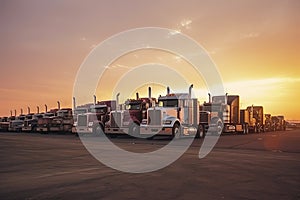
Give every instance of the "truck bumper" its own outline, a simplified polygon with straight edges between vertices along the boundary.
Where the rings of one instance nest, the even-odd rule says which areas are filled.
[[[32,130],[31,127],[22,127],[22,131],[26,132],[30,132]]]
[[[108,134],[128,134],[129,129],[128,127],[124,127],[120,128],[117,127],[113,128],[115,127],[111,127],[109,128],[105,128],[105,133]]]
[[[48,128],[44,127],[37,127],[37,132],[48,132]]]
[[[171,136],[172,134],[172,127],[155,126],[141,126],[140,129],[140,134],[143,135],[167,135]]]
[[[52,132],[59,132],[63,130],[59,127],[51,127],[48,129]]]
[[[223,129],[223,132],[228,133],[232,133],[236,132],[236,129],[234,125],[230,125],[226,124]]]
[[[77,133],[93,133],[93,128],[91,127],[84,127],[76,126],[78,127],[73,127],[75,128]]]

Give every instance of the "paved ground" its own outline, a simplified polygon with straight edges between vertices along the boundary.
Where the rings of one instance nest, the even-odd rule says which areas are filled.
[[[217,145],[209,155],[203,159],[198,159],[198,152],[203,140],[196,140],[184,155],[170,166],[155,172],[140,174],[123,173],[106,167],[91,156],[82,144],[79,138],[72,135],[48,135],[17,133],[0,133],[0,199],[273,199],[300,199],[300,130],[263,134],[237,135],[222,136]],[[134,151],[150,151],[164,146],[169,140],[162,138],[151,140],[138,140],[124,137],[111,139],[113,142],[123,148]]]

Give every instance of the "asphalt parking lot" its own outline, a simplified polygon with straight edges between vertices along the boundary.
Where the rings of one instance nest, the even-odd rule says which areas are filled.
[[[46,135],[22,133],[0,133],[0,199],[300,199],[300,130],[289,130],[291,131],[258,134],[221,136],[217,144],[209,155],[202,159],[198,159],[198,152],[203,140],[196,139],[187,151],[174,163],[158,171],[134,174],[121,172],[107,167],[94,158],[85,148],[78,137],[71,135]],[[152,151],[162,147],[171,141],[165,138],[157,138],[153,140],[146,140],[123,137],[110,139],[120,147],[134,152],[145,151]]]

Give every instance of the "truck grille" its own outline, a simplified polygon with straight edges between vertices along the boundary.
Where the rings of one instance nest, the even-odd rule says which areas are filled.
[[[110,116],[112,116],[111,121],[111,127],[119,127],[121,124],[121,113],[119,112],[115,112]]]
[[[78,115],[78,126],[87,126],[87,116],[85,115]]]
[[[230,123],[230,118],[229,113],[230,112],[226,111],[224,112],[223,113],[223,123]]]
[[[148,110],[148,124],[151,125],[161,125],[161,111],[159,110]]]
[[[206,112],[200,112],[200,123],[208,123],[209,121],[209,114]]]

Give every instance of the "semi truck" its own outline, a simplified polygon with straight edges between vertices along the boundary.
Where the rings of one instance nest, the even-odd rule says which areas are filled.
[[[91,112],[91,106],[95,104],[91,103],[90,103],[78,106],[76,104],[76,100],[74,96],[73,98],[73,120],[74,122],[72,128],[72,133],[76,134],[77,133],[76,126],[77,128],[77,123],[78,115],[83,114],[90,112]]]
[[[274,128],[272,129],[275,131],[282,131],[286,130],[286,121],[284,120],[284,116],[280,115],[281,116],[272,116],[271,119],[273,123]]]
[[[213,96],[211,101],[210,94],[209,95],[209,103],[204,103],[201,107],[200,115],[202,116],[201,124],[206,132],[208,131],[219,132],[221,128],[223,133],[240,133],[247,134],[250,132],[264,132],[266,127],[265,126],[265,118],[262,106],[249,106],[245,109],[240,109],[239,102],[239,95],[229,95],[226,93],[225,95],[217,96]]]
[[[0,131],[8,131],[9,125],[8,117],[2,117],[0,121]]]
[[[209,93],[209,102],[203,103],[200,107],[200,123],[206,133],[210,132],[215,133],[229,133],[242,132],[246,132],[247,128],[246,125],[240,122],[240,118],[239,95],[228,95],[227,93],[224,95],[210,97],[212,96]]]
[[[49,112],[47,109],[47,105],[45,105],[45,113],[41,114],[44,115],[38,119],[36,131],[42,133],[46,133],[50,132],[50,124],[51,124],[53,119],[57,114],[58,109],[51,109]]]
[[[98,134],[103,134],[105,130],[105,125],[109,120],[109,116],[110,112],[116,109],[116,101],[114,100],[109,100],[107,101],[102,101],[98,102],[91,106],[91,111],[83,114],[78,114],[77,118],[76,131],[77,134],[91,133]]]
[[[62,108],[57,111],[57,116],[56,118],[60,120],[57,120],[61,122],[58,132],[72,132],[72,128],[74,123],[74,121],[72,113],[72,109],[70,108]],[[50,131],[51,129],[51,124],[50,126]],[[53,121],[55,121],[54,119]]]
[[[198,135],[199,137],[203,136],[203,131],[202,127],[199,122],[199,104],[197,99],[191,97],[191,92],[194,85],[190,85],[189,89],[189,93],[170,93],[169,86],[167,89],[167,95],[158,97],[158,105],[150,108],[147,111],[147,119],[144,119],[141,125],[141,134],[146,135],[150,138],[152,138],[157,135],[166,135],[177,138],[187,136],[192,136],[194,137]]]
[[[139,137],[140,135],[140,125],[144,119],[147,119],[147,109],[156,105],[156,99],[151,97],[151,87],[149,87],[148,90],[148,97],[140,98],[138,93],[136,93],[136,99],[128,99],[125,103],[125,109],[122,110],[118,109],[110,113],[110,120],[107,124],[105,130],[106,134],[114,135],[123,134],[128,134],[132,136]],[[117,96],[117,101],[118,103],[119,94]]]
[[[247,124],[247,132],[254,133],[266,132],[265,131],[265,122],[264,117],[263,106],[257,106],[251,105],[253,106],[248,106],[245,110],[241,110],[241,122],[245,124]]]
[[[274,130],[274,128],[272,127],[274,127],[272,122],[271,115],[272,114],[265,114],[264,117],[265,115],[265,120],[264,118],[265,124],[264,122],[265,125],[264,126],[265,132],[269,132]]]

